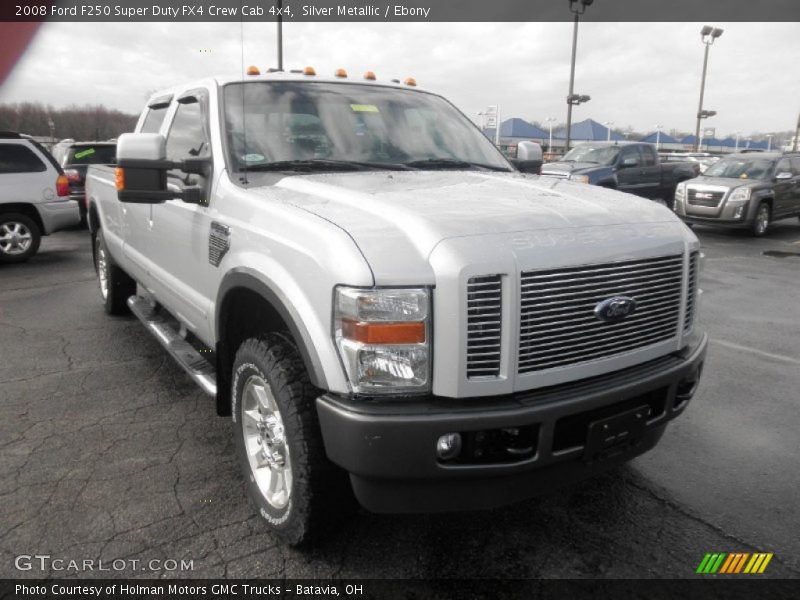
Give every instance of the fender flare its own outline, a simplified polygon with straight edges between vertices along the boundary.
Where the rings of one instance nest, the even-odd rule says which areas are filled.
[[[322,389],[327,389],[327,379],[320,358],[300,317],[292,307],[287,298],[278,290],[273,289],[250,269],[245,267],[237,267],[228,272],[222,279],[217,295],[214,324],[216,337],[218,341],[222,339],[220,312],[228,292],[235,288],[245,288],[259,295],[273,307],[287,326],[296,343],[312,384],[316,387]]]

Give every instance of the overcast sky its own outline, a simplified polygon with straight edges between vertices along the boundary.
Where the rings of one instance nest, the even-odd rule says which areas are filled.
[[[542,121],[551,116],[565,122],[572,23],[286,23],[284,29],[286,69],[311,65],[322,75],[344,66],[354,76],[373,69],[380,78],[415,76],[420,85],[447,96],[473,120],[487,105],[500,103],[503,119],[513,116]],[[138,114],[147,96],[158,89],[205,76],[241,72],[240,23],[107,23],[50,23],[43,26],[0,92],[0,102],[39,101],[59,107],[71,104],[97,103]],[[575,91],[593,98],[574,112],[575,122],[591,116],[600,122],[613,121],[616,127],[652,132],[656,125],[693,132],[698,99],[703,50],[699,34],[701,23],[580,23]],[[717,128],[717,135],[794,129],[800,110],[800,40],[797,23],[713,23],[726,31],[711,49],[705,107],[720,113],[706,124]],[[264,68],[275,64],[275,23],[244,24],[244,62]]]

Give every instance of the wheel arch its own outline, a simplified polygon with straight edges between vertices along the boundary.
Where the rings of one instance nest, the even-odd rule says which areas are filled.
[[[218,291],[215,309],[215,334],[217,342],[217,413],[226,416],[230,411],[230,389],[229,374],[238,345],[253,334],[254,328],[259,333],[284,332],[290,335],[297,347],[311,382],[316,388],[327,389],[327,381],[321,360],[300,317],[280,292],[275,290],[247,268],[232,270],[224,276]],[[245,328],[238,316],[244,311],[258,316],[253,328]]]
[[[41,216],[33,203],[22,203],[0,203],[0,214],[12,213],[16,213],[24,215],[32,219],[39,229],[41,237],[47,235]]]

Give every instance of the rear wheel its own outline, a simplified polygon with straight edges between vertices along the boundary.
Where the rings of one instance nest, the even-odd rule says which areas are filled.
[[[758,206],[751,230],[753,236],[758,237],[763,236],[767,231],[769,227],[771,212],[769,204],[765,201],[762,201]]]
[[[35,255],[39,248],[41,240],[41,233],[36,223],[29,217],[23,214],[15,213],[0,214],[0,263],[13,263],[25,261]]]
[[[282,334],[272,334],[262,339],[252,337],[241,344],[234,361],[232,377],[232,414],[237,452],[251,498],[271,529],[285,542],[295,545],[307,540],[324,526],[327,515],[340,515],[349,503],[343,496],[349,487],[343,472],[330,462],[325,454],[316,414],[315,400],[319,392],[311,385],[302,360],[294,344]]]
[[[100,292],[106,313],[112,315],[120,315],[127,314],[128,310],[127,302],[128,298],[136,293],[136,283],[131,277],[115,264],[109,253],[104,240],[102,229],[98,229],[95,238],[95,266],[98,277]]]

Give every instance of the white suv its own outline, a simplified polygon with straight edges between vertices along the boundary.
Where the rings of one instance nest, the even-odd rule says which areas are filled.
[[[0,263],[19,262],[25,261],[37,252],[42,235],[48,235],[58,230],[78,224],[80,220],[78,202],[69,199],[69,184],[61,169],[49,153],[37,142],[14,133],[0,133]]]

